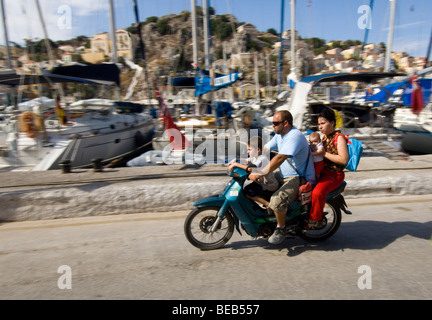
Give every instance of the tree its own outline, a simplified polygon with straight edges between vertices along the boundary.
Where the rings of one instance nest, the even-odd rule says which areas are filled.
[[[220,15],[222,16],[217,16],[211,20],[211,30],[214,35],[220,40],[222,41],[226,39],[232,35],[233,29],[229,20],[225,15]]]
[[[152,22],[156,23],[157,22],[159,18],[155,16],[150,16],[152,17],[148,17],[145,22],[145,24],[150,23],[154,23]]]
[[[167,20],[163,19],[159,19],[156,24],[158,31],[161,35],[165,35],[169,33],[170,33],[171,29],[169,25]]]
[[[274,28],[270,28],[267,30],[267,34],[268,33],[278,36],[279,35],[275,29]]]
[[[325,40],[320,38],[314,37],[310,38],[307,38],[303,40],[313,49],[317,49],[323,47],[325,44]]]
[[[35,42],[30,39],[24,39],[24,40],[26,43],[26,47],[33,47],[35,55],[36,54],[44,54],[48,52],[48,51],[45,45],[45,40],[43,39],[41,39]],[[58,45],[54,42],[48,38],[49,46],[54,49],[58,48]]]
[[[341,45],[341,42],[339,41],[334,40],[330,42],[332,42],[331,48],[337,48],[339,47],[340,49]]]
[[[136,24],[132,24],[132,25],[127,28],[126,27],[127,32],[129,32],[131,34],[136,34],[137,36],[138,32],[138,25]]]

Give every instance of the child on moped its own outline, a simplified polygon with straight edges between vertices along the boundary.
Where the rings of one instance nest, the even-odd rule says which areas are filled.
[[[279,188],[279,182],[273,172],[267,176],[263,177],[260,181],[250,183],[243,189],[248,198],[260,203],[266,207],[268,206],[271,195]],[[259,170],[265,167],[270,161],[262,152],[262,138],[258,136],[254,136],[249,139],[248,144],[248,150],[249,158],[247,158],[244,164],[238,163],[234,158],[228,165],[228,169],[230,172],[236,167],[243,169],[249,172],[252,172],[252,168],[256,168]]]

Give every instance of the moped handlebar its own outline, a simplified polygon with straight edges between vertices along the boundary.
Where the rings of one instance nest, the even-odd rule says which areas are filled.
[[[229,173],[230,176],[234,178],[245,178],[243,179],[247,180],[250,174],[251,173],[246,170],[236,167],[230,172]]]

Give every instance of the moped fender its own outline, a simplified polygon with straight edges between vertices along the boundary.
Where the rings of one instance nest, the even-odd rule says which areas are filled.
[[[215,206],[222,207],[224,204],[226,200],[226,198],[222,195],[215,195],[207,197],[206,197],[199,200],[192,204],[196,207],[209,206]]]
[[[345,214],[351,215],[352,213],[351,211],[347,209],[348,207],[342,194],[339,194],[339,195],[332,199],[331,201],[334,201],[340,208]]]
[[[193,206],[199,207],[208,206],[214,206],[222,208],[218,211],[218,216],[225,213],[229,206],[228,201],[226,201],[226,199],[224,195],[214,195],[212,196],[206,197],[199,200],[194,203],[193,202]],[[242,235],[240,228],[240,224],[239,220],[235,214],[232,214],[233,218],[236,228],[237,231]]]

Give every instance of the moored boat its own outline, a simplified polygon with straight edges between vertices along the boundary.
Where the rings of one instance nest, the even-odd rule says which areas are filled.
[[[153,121],[149,114],[141,112],[130,112],[126,113],[122,110],[118,110],[116,101],[106,100],[92,101],[81,101],[67,110],[67,122],[63,122],[56,114],[41,115],[35,112],[29,111],[10,121],[14,123],[13,127],[17,129],[8,133],[0,158],[0,166],[13,169],[44,170],[59,169],[62,161],[70,161],[73,167],[92,166],[92,160],[100,158],[106,163],[125,157],[147,144],[152,140],[154,129]],[[135,109],[140,111],[143,106],[135,105]]]

